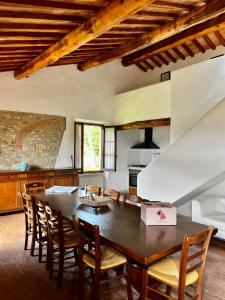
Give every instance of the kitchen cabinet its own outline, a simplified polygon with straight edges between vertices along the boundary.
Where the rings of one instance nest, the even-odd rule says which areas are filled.
[[[39,169],[41,170],[34,170],[22,172],[12,171],[1,171],[0,174],[0,213],[15,211],[23,209],[23,205],[21,197],[21,192],[24,191],[24,184],[35,182],[43,182],[47,188],[56,185],[74,186],[78,185],[78,175],[77,171],[73,169],[45,170]]]

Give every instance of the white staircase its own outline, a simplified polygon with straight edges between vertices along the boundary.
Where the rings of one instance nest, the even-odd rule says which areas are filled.
[[[146,199],[160,201],[167,201],[173,203],[177,206],[183,205],[195,197],[211,188],[221,182],[225,180],[225,98],[207,113],[190,129],[179,139],[173,144],[160,156],[149,164],[138,176],[138,195]]]

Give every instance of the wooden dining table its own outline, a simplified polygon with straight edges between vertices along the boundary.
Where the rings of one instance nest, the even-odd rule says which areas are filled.
[[[51,194],[46,192],[36,193],[32,193],[32,197],[49,203],[52,208],[61,210],[63,216],[69,220],[75,215],[79,218],[100,227],[100,233],[102,242],[116,249],[128,257],[133,265],[133,269],[132,274],[134,287],[140,291],[142,276],[142,270],[154,262],[180,250],[182,246],[182,241],[184,236],[198,233],[206,229],[207,226],[194,222],[190,218],[179,215],[177,217],[177,226],[146,226],[141,219],[141,211],[140,207],[134,205],[116,201],[97,209],[81,204],[79,200],[79,196],[84,196],[84,191],[79,190],[73,193]]]

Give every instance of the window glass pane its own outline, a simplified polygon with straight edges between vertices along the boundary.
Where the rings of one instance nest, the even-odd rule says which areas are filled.
[[[104,165],[105,169],[112,170],[114,170],[115,166],[115,128],[111,127],[112,128],[105,128],[105,152]]]
[[[84,125],[84,135],[83,164],[83,170],[86,171],[96,171],[101,170],[101,159],[102,139],[102,128],[99,126],[88,125]]]

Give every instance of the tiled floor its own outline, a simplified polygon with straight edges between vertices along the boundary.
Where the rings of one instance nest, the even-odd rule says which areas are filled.
[[[23,214],[15,214],[17,215],[0,216],[0,299],[3,300],[45,300],[49,299],[60,300],[69,299],[80,300],[77,295],[77,272],[68,272],[65,276],[63,288],[59,289],[56,286],[56,280],[48,280],[48,273],[45,269],[45,265],[37,262],[37,257],[31,257],[28,251],[23,251],[24,235],[24,218]],[[209,249],[205,275],[204,290],[204,300],[220,300],[225,299],[225,250],[214,246]],[[122,289],[104,298],[108,300],[125,300],[126,292]],[[87,285],[85,300],[89,298],[89,288]],[[134,299],[137,299],[137,295],[135,292]]]

